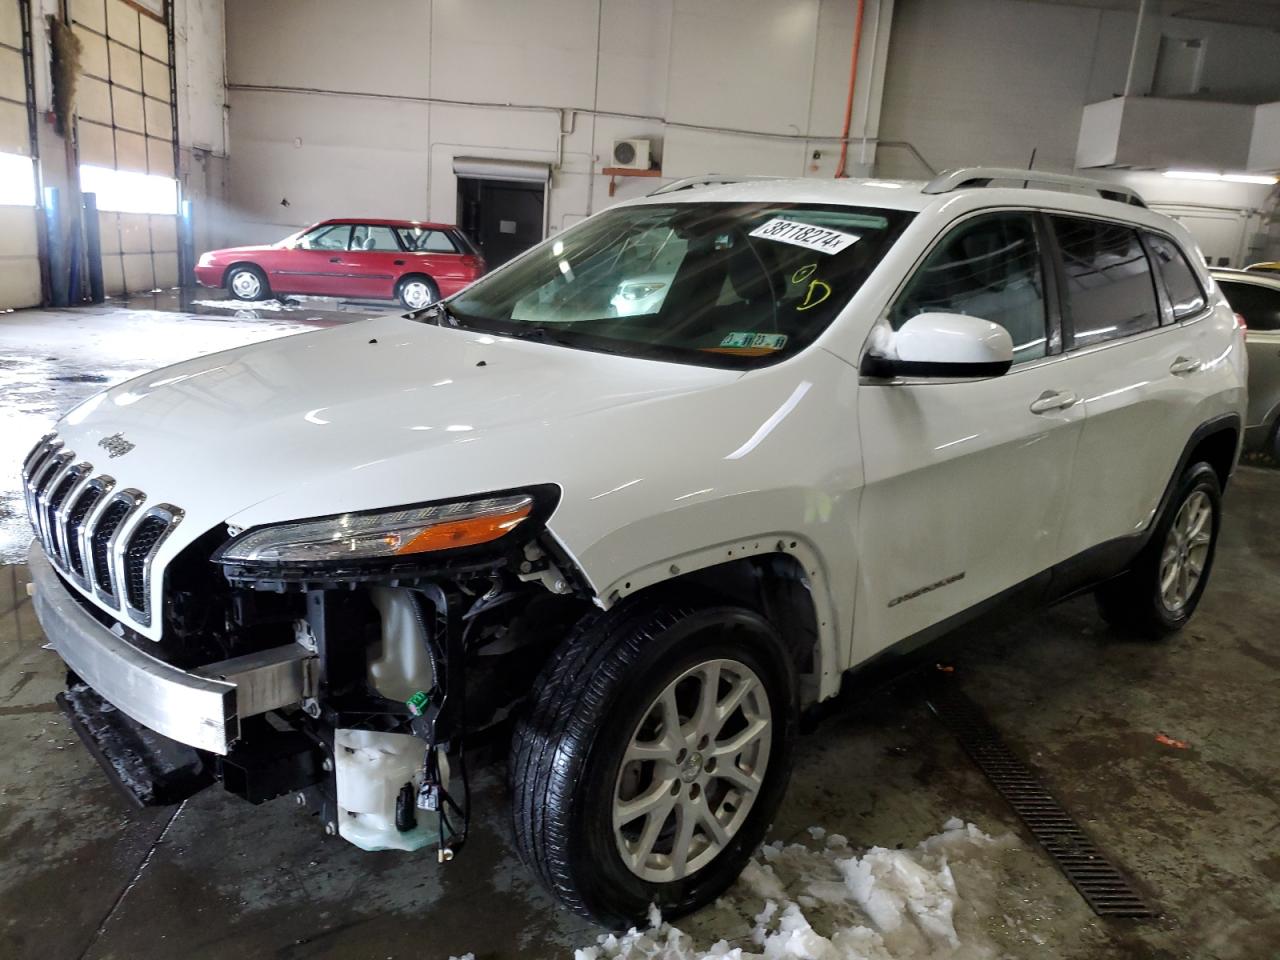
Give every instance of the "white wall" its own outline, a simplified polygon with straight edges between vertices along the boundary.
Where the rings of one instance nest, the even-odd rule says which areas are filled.
[[[223,0],[177,0],[175,7],[175,60],[178,95],[179,174],[183,187],[183,196],[197,204],[194,225],[197,250],[222,245],[227,233],[224,204],[227,161],[225,63],[225,16]]]
[[[456,219],[456,186],[451,160],[460,155],[541,161],[554,167],[548,222],[553,232],[612,202],[647,193],[662,181],[634,178],[619,180],[615,199],[608,196],[609,178],[599,175],[615,138],[652,137],[665,180],[708,172],[832,176],[839,148],[811,138],[839,136],[847,94],[854,5],[846,0],[387,0],[361,7],[359,16],[342,0],[228,0],[227,39],[232,170],[230,195],[241,241],[268,239],[323,217],[355,214]],[[868,0],[853,132],[874,131],[880,109],[876,50],[884,58],[892,0]]]
[[[1035,148],[1037,169],[1072,172],[1085,105],[1111,98],[1123,90],[1133,37],[1135,14],[1027,0],[897,0],[886,73],[880,134],[883,139],[910,141],[936,169],[970,165],[1026,166]],[[1167,179],[1152,173],[1088,170],[1084,173],[1134,185],[1152,205],[1182,218],[1211,256],[1229,256],[1235,266],[1275,252],[1276,243],[1264,231],[1276,199],[1270,187]],[[1140,96],[1150,91],[1161,34],[1207,40],[1201,94],[1212,99],[1255,103],[1280,99],[1280,35],[1273,31],[1153,16],[1143,25],[1133,91]],[[903,150],[881,148],[877,172],[882,176],[922,177],[926,172]]]
[[[980,163],[1024,166],[1035,148],[1037,168],[1072,170],[1084,105],[1112,98],[1123,91],[1136,18],[1135,14],[1023,0],[898,0],[885,82],[881,137],[912,141],[930,163],[939,168]],[[1209,99],[1257,103],[1280,98],[1280,35],[1273,31],[1150,15],[1144,25],[1135,73],[1134,94],[1149,94],[1161,35],[1204,38],[1206,47],[1201,94]],[[920,167],[903,152],[885,150],[880,157],[882,174],[920,176]]]

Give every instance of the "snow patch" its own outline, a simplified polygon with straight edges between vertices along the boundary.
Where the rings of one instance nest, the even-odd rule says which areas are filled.
[[[665,922],[656,907],[649,910],[649,928],[600,936],[596,945],[575,950],[574,960],[995,960],[1002,952],[989,933],[993,918],[1002,917],[1001,887],[1005,875],[998,861],[1005,851],[1022,849],[1014,835],[992,837],[971,824],[952,818],[941,832],[908,849],[873,847],[858,855],[843,836],[812,827],[809,832],[813,844],[768,844],[748,863],[734,887],[716,906],[730,913],[734,936],[701,948],[686,932]]]

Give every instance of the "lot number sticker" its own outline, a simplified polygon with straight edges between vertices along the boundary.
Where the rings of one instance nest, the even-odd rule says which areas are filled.
[[[750,236],[791,244],[827,254],[838,253],[860,240],[860,236],[779,218],[775,218],[750,232]]]
[[[748,332],[733,332],[724,337],[720,344],[722,348],[779,350],[784,347],[788,339],[786,335],[780,334],[768,334]]]

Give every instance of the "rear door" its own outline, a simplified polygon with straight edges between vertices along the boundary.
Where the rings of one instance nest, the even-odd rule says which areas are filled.
[[[1148,525],[1201,414],[1194,397],[1214,353],[1206,340],[1209,324],[1202,322],[1210,312],[1205,296],[1178,247],[1165,237],[1149,249],[1133,225],[1093,218],[1053,214],[1048,217],[1057,250],[1062,289],[1064,336],[1071,387],[1084,401],[1085,420],[1058,551],[1064,560],[1103,543],[1140,534]],[[1174,262],[1195,287],[1178,291],[1176,300],[1165,297],[1155,268],[1172,270]]]
[[[401,237],[409,247],[412,267],[415,271],[424,273],[434,281],[441,295],[447,297],[463,288],[476,277],[476,260],[471,251],[461,247],[459,242],[450,232],[432,228],[422,229],[401,229]]]
[[[1250,443],[1255,446],[1270,442],[1280,411],[1280,287],[1264,281],[1226,279],[1219,275],[1217,282],[1234,310],[1244,317],[1247,327],[1246,339],[1249,364],[1249,403],[1246,426],[1251,432]]]
[[[863,381],[859,388],[858,412],[865,477],[859,512],[857,541],[866,561],[860,564],[853,658],[862,660],[888,644],[928,629],[1046,571],[1053,563],[1083,414],[1062,357],[1053,289],[1056,276],[1045,269],[1045,224],[1033,211],[1009,210],[976,214],[949,228],[917,267],[889,308],[887,321],[896,329],[917,313],[936,311],[970,314],[1007,328],[1015,344],[1015,364],[1004,376],[970,380]]]
[[[407,271],[408,256],[402,248],[393,227],[379,224],[358,224],[353,227],[349,250],[343,261],[343,272],[345,296],[361,298],[389,299],[393,297],[396,280]]]

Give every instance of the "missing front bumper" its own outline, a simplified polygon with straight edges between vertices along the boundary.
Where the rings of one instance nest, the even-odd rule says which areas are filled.
[[[293,704],[313,694],[316,678],[316,655],[295,643],[200,667],[192,673],[170,665],[128,642],[86,612],[52,567],[39,544],[33,542],[28,557],[36,616],[54,649],[72,671],[106,701],[144,727],[167,738],[204,751],[225,756],[240,735],[240,720]]]

